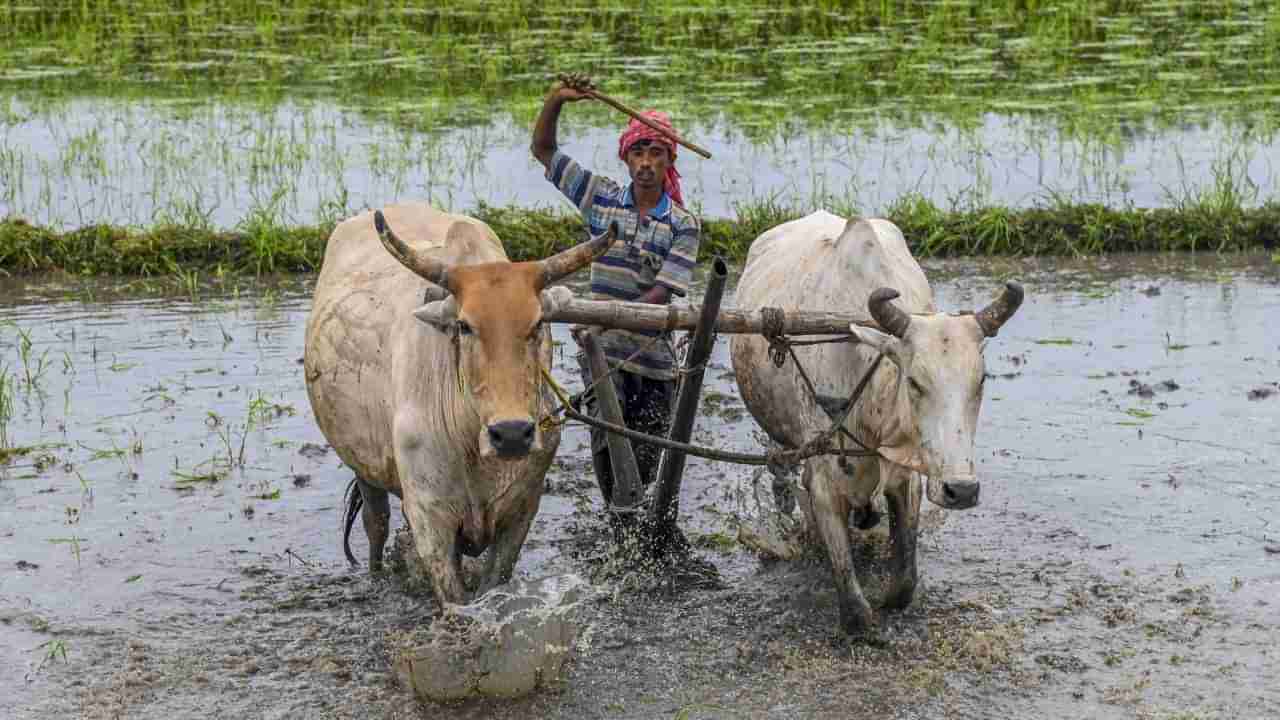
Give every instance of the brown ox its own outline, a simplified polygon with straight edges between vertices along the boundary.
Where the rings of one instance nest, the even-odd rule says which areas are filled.
[[[425,204],[403,204],[350,218],[335,227],[328,244],[306,332],[304,361],[308,393],[319,428],[357,478],[349,485],[344,550],[353,563],[347,536],[362,505],[371,568],[379,569],[388,532],[388,491],[400,497],[417,552],[428,569],[438,601],[458,603],[464,596],[459,553],[475,556],[490,548],[481,589],[508,580],[541,499],[546,471],[559,444],[559,431],[537,424],[552,400],[541,374],[551,363],[551,336],[543,320],[544,308],[565,295],[543,292],[552,283],[586,265],[612,241],[609,234],[539,262],[510,263],[498,238],[486,224],[468,217],[441,212]]]

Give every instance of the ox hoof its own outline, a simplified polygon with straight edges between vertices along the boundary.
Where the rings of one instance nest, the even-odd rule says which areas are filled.
[[[869,530],[878,526],[883,516],[883,514],[875,510],[873,506],[869,504],[863,507],[855,508],[853,512],[853,522],[856,528],[860,530]]]
[[[859,644],[874,647],[884,647],[886,643],[880,629],[873,624],[867,624],[853,628],[846,626],[844,629],[846,636],[851,643]]]
[[[869,608],[864,610],[856,609],[847,609],[841,611],[841,627],[850,638],[859,639],[875,635],[874,619]]]
[[[915,585],[914,581],[909,583],[896,583],[885,598],[884,603],[884,608],[892,610],[901,610],[907,608],[911,603],[914,597]]]

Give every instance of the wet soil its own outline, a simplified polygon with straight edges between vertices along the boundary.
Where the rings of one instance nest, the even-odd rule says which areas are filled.
[[[567,430],[540,513],[516,572],[527,578],[572,571],[592,578],[596,593],[584,603],[578,655],[561,681],[527,699],[424,706],[399,685],[388,663],[388,637],[432,621],[433,601],[409,573],[373,577],[345,566],[339,544],[340,493],[349,477],[311,421],[299,366],[308,277],[189,297],[144,289],[49,281],[5,286],[0,357],[10,379],[9,455],[0,473],[0,697],[3,717],[502,718],[959,717],[1280,718],[1280,555],[1267,550],[1280,543],[1279,398],[1250,399],[1250,390],[1280,382],[1280,337],[1266,329],[1280,309],[1280,269],[1266,258],[1181,255],[1096,261],[953,261],[928,264],[943,309],[980,306],[1006,276],[1023,280],[1029,300],[987,349],[988,388],[977,440],[984,502],[968,512],[927,509],[920,549],[921,589],[910,609],[881,614],[877,639],[855,642],[838,633],[831,580],[816,550],[794,561],[762,560],[734,541],[738,519],[757,512],[751,469],[690,460],[681,502],[683,528],[714,575],[631,572],[609,548],[580,427]],[[721,338],[694,440],[724,448],[756,450],[756,429],[737,398]],[[860,573],[875,605],[888,552],[875,531],[859,535]],[[568,344],[555,372],[575,389]],[[28,384],[26,371],[42,356],[45,368]]]

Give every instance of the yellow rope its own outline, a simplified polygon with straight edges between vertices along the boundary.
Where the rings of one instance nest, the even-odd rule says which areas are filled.
[[[561,403],[563,407],[571,407],[572,403],[564,389],[556,382],[545,366],[539,363],[539,369],[543,378],[549,385]],[[563,425],[567,421],[564,419],[556,419],[554,410],[543,418],[540,422],[543,430],[547,430],[551,428]]]

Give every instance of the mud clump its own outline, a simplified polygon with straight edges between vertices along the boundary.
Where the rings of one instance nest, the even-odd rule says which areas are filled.
[[[1075,655],[1069,654],[1043,653],[1034,658],[1037,664],[1063,672],[1070,673],[1083,673],[1090,669],[1090,666]]]
[[[308,442],[301,445],[298,454],[309,459],[317,459],[325,457],[331,448],[326,445],[322,445]]]
[[[580,575],[568,574],[529,582],[515,581],[494,589],[467,605],[447,605],[442,616],[428,627],[388,637],[392,663],[404,686],[412,689],[422,700],[453,701],[481,697],[518,697],[558,678],[573,650],[578,634],[577,610],[590,585]]]
[[[1159,392],[1172,392],[1180,389],[1180,385],[1173,380],[1167,380],[1151,385],[1146,384],[1134,379],[1130,379],[1128,395],[1136,395],[1143,398],[1150,398],[1155,396]]]
[[[1247,396],[1249,400],[1254,401],[1265,399],[1273,395],[1280,393],[1280,383],[1273,383],[1269,385],[1264,385],[1253,389],[1248,392]]]

